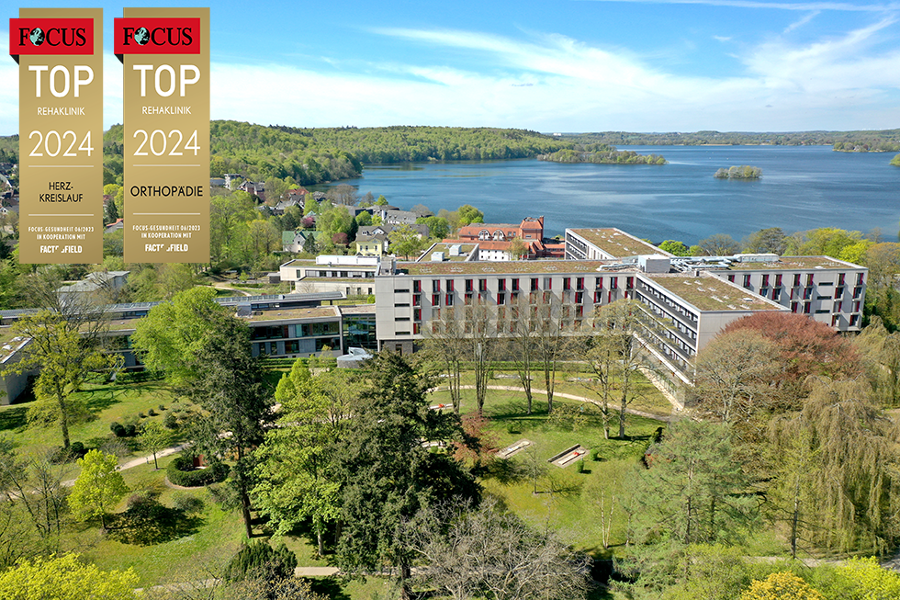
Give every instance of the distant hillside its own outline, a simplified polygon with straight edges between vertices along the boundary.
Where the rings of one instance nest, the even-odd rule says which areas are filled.
[[[722,132],[714,131],[651,133],[617,132],[608,132],[569,134],[562,135],[561,139],[578,143],[600,143],[617,145],[757,145],[761,144],[782,145],[832,145],[836,151],[900,151],[900,129],[874,131],[818,131],[796,132]]]
[[[277,130],[300,135],[321,145],[338,148],[353,153],[364,163],[377,164],[387,163],[418,162],[430,160],[476,160],[530,158],[571,147],[571,143],[532,131],[517,129],[404,126],[373,128],[323,128],[305,129],[275,126]]]

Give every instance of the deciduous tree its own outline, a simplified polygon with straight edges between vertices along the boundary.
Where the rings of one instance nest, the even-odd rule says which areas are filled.
[[[73,486],[71,494],[67,500],[75,515],[82,519],[88,519],[94,517],[100,517],[102,528],[106,528],[106,514],[129,492],[122,476],[117,470],[118,460],[115,456],[106,454],[98,450],[90,450],[83,459],[78,460],[81,471]]]
[[[74,553],[66,555],[20,562],[17,566],[0,574],[0,597],[10,600],[84,600],[88,598],[99,600],[133,600],[135,596],[134,588],[139,578],[133,570],[104,572],[92,564],[83,564]]]

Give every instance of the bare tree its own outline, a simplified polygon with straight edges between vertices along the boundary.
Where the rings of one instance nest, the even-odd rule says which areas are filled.
[[[531,311],[527,296],[520,293],[506,310],[505,318],[501,326],[510,331],[510,351],[518,376],[526,397],[527,405],[527,414],[531,414],[533,401],[532,390],[532,383],[539,325],[536,317],[536,313]]]
[[[465,306],[463,312],[464,320],[463,325],[465,338],[469,343],[475,380],[477,413],[481,416],[486,398],[488,384],[492,375],[495,363],[499,357],[502,345],[499,336],[497,307],[493,306],[482,300],[473,299],[469,305]]]
[[[619,438],[624,440],[626,422],[627,408],[639,395],[638,381],[643,377],[641,370],[649,367],[650,363],[647,359],[649,336],[657,334],[655,320],[645,315],[643,307],[635,300],[621,300],[599,308],[595,313],[593,321],[595,344],[608,347],[609,358],[605,365],[610,388],[618,399]]]
[[[457,414],[460,410],[460,393],[462,364],[468,357],[468,345],[464,337],[464,325],[462,321],[462,311],[452,307],[442,308],[439,317],[433,320],[429,327],[423,329],[424,345],[427,356],[437,364],[441,365],[442,369],[446,375],[452,405]]]
[[[774,392],[771,383],[780,370],[779,354],[775,344],[756,331],[750,330],[739,330],[729,334],[718,336],[699,354],[695,362],[696,372],[695,392],[700,410],[727,423],[746,418],[757,408],[761,399]]]
[[[408,531],[422,564],[417,570],[416,578],[421,584],[437,588],[457,600],[486,596],[502,600],[522,600],[556,598],[576,599],[585,597],[591,586],[589,571],[590,557],[574,552],[550,530],[538,531],[531,529],[513,514],[501,511],[494,500],[487,500],[477,509],[456,505],[421,512]]]

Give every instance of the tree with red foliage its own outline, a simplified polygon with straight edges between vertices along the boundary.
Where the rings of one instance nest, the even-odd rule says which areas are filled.
[[[782,312],[762,312],[736,320],[727,326],[718,336],[726,336],[740,330],[755,330],[775,344],[782,367],[775,381],[788,408],[799,408],[796,402],[803,395],[802,388],[808,376],[823,376],[834,380],[854,378],[862,374],[861,357],[850,341],[840,335],[825,323],[817,322],[802,315]]]
[[[490,419],[477,413],[461,416],[464,440],[451,443],[454,449],[454,458],[458,461],[471,464],[475,470],[488,465],[494,460],[498,447],[498,441],[497,434],[489,428]]]

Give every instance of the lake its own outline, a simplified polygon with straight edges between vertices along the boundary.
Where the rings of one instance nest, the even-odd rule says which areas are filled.
[[[884,241],[896,241],[900,216],[900,168],[889,165],[893,153],[834,153],[829,146],[653,146],[619,148],[663,155],[669,162],[668,166],[564,164],[525,160],[366,166],[361,178],[331,184],[350,183],[362,193],[383,194],[391,204],[407,209],[421,203],[435,212],[442,208],[453,210],[466,203],[482,209],[488,222],[518,223],[523,217],[545,215],[545,236],[562,234],[566,228],[615,227],[657,243],[670,238],[690,244],[716,233],[726,233],[738,239],[766,227],[780,227],[788,232],[831,226],[866,233],[880,227]],[[764,176],[758,181],[715,180],[714,171],[734,165],[760,166]]]

